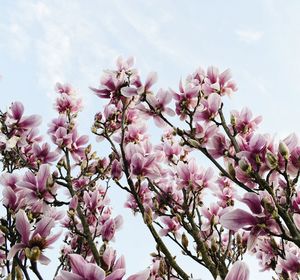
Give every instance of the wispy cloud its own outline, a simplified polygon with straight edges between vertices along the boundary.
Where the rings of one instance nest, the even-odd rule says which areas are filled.
[[[242,30],[241,28],[240,30],[236,30],[235,33],[241,41],[248,43],[251,43],[259,41],[263,36],[265,34],[261,31],[257,31],[248,29]]]

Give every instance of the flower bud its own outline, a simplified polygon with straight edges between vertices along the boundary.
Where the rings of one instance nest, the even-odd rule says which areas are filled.
[[[90,153],[92,148],[91,144],[89,144],[85,149],[85,154],[89,154]]]
[[[189,242],[187,236],[186,237],[185,233],[183,233],[181,239],[181,243],[184,248],[187,249]]]
[[[236,174],[234,167],[232,163],[229,163],[228,168],[228,172],[231,177],[234,178]]]
[[[236,122],[237,120],[236,115],[235,117],[232,113],[230,117],[230,122],[233,127],[236,126]]]
[[[88,165],[87,160],[82,160],[81,165],[80,166],[82,171],[84,171],[84,169],[86,169]]]
[[[35,246],[34,247],[30,249],[29,247],[25,248],[25,253],[26,257],[32,261],[37,261],[40,257],[41,253],[41,249],[40,251],[39,247]]]
[[[159,265],[158,274],[161,276],[165,275],[167,272],[167,267],[165,262],[162,258],[162,260],[160,260]]]
[[[239,162],[239,167],[240,167],[242,171],[246,172],[248,174],[252,171],[252,167],[249,162],[246,158],[242,158]]]
[[[211,242],[211,249],[214,253],[215,252],[218,250],[218,246],[215,239],[213,238]]]
[[[274,154],[273,154],[269,152],[267,152],[267,161],[268,165],[271,169],[275,169],[277,167],[278,163],[277,159]]]
[[[268,213],[273,214],[274,211],[276,210],[272,202],[268,197],[264,197],[266,198],[263,198],[262,202],[263,206],[267,211]]]
[[[16,279],[19,280],[23,280],[24,279],[22,270],[21,269],[19,266],[16,266]]]
[[[199,147],[199,142],[193,139],[189,139],[188,142],[192,147],[197,148]]]
[[[33,261],[37,261],[40,257],[41,253],[41,250],[36,246],[32,248],[31,251],[31,258],[29,258]]]
[[[92,126],[91,131],[93,133],[97,133],[97,128],[94,126]]]
[[[289,156],[289,150],[287,146],[284,142],[280,142],[279,147],[279,152],[282,157],[287,160],[288,160]]]
[[[144,221],[146,225],[151,225],[153,221],[153,217],[151,208],[147,207],[149,208],[145,209],[144,216]]]

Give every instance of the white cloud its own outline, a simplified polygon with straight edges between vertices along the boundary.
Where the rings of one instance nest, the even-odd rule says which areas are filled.
[[[248,29],[246,30],[236,30],[235,33],[239,38],[242,41],[247,43],[251,43],[259,41],[263,36],[265,34],[261,31],[256,31]]]

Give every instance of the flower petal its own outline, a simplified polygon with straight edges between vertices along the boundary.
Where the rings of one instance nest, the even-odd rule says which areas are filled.
[[[248,280],[249,278],[249,269],[247,265],[244,262],[240,261],[236,261],[233,265],[226,277],[225,280]]]
[[[252,215],[245,211],[240,209],[235,209],[235,210],[227,212],[223,215],[221,216],[220,221],[220,222],[224,227],[234,231],[236,231],[245,226],[254,225],[257,223],[257,219]]]
[[[29,242],[30,228],[30,224],[28,220],[27,216],[24,210],[20,209],[16,215],[16,228],[20,235],[21,235],[21,239],[24,244],[26,244]]]

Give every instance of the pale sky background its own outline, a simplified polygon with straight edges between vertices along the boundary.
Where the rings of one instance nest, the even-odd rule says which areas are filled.
[[[194,71],[199,66],[215,65],[222,69],[231,68],[239,90],[232,98],[226,98],[226,107],[239,109],[244,106],[250,107],[254,113],[263,115],[264,119],[260,131],[285,136],[294,131],[297,133],[299,129],[300,73],[300,20],[299,16],[300,2],[296,0],[286,1],[257,0],[247,1],[180,1],[176,0],[162,1],[69,1],[65,0],[39,1],[26,0],[22,1],[0,0],[0,7],[0,106],[3,110],[13,101],[18,100],[24,103],[27,113],[36,113],[43,115],[45,132],[46,125],[56,115],[52,108],[54,84],[58,81],[71,83],[83,97],[85,104],[85,110],[81,115],[81,131],[88,133],[95,112],[101,110],[101,101],[89,91],[88,86],[97,86],[102,70],[112,67],[117,56],[135,56],[139,68],[144,78],[149,71],[157,71],[159,75],[158,87],[177,89],[179,79]],[[116,190],[111,195],[116,214],[121,213],[125,218],[124,228],[117,234],[114,246],[118,249],[118,253],[126,255],[128,274],[143,270],[151,261],[149,254],[154,247],[149,235],[140,224],[140,217],[134,217],[122,208],[126,196]],[[202,269],[183,262],[188,271],[194,273],[195,278],[210,279]],[[251,279],[266,279],[267,275],[258,273],[258,267],[251,262]]]

